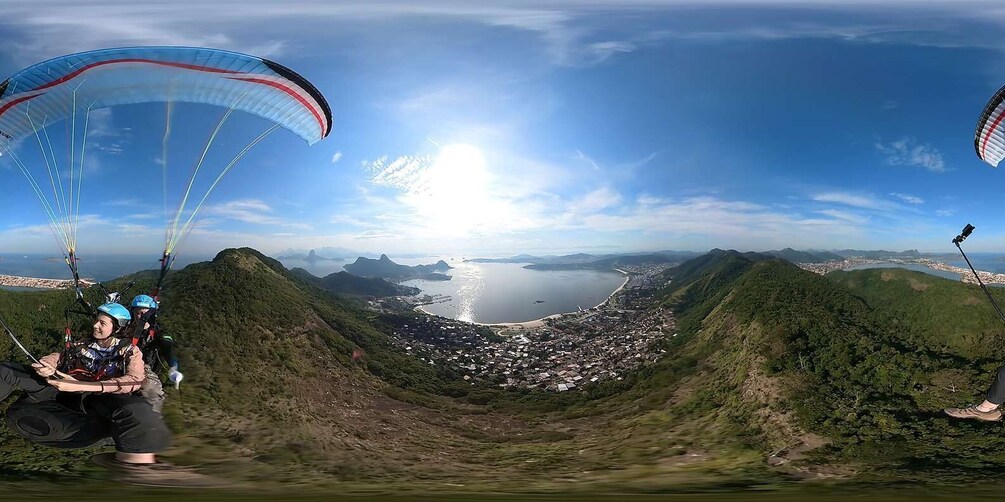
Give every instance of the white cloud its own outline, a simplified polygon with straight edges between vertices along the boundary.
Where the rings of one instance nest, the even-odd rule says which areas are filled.
[[[865,220],[856,218],[848,214],[832,213],[829,218],[807,218],[793,212],[778,212],[767,206],[744,201],[734,201],[704,196],[683,199],[658,205],[650,205],[631,208],[620,214],[593,214],[583,217],[579,225],[594,231],[664,235],[668,239],[678,240],[683,236],[693,242],[703,242],[712,245],[723,242],[744,243],[748,246],[768,248],[777,245],[837,245],[845,239],[862,236]],[[826,242],[821,242],[821,236],[825,236]]]
[[[621,165],[617,166],[619,170],[633,171],[646,165],[653,161],[657,157],[657,153],[654,152],[639,160]]]
[[[11,42],[11,53],[25,59],[25,64],[46,58],[93,48],[138,45],[180,45],[224,48],[264,56],[274,56],[288,50],[289,43],[286,39],[269,39],[260,27],[265,22],[274,23],[295,22],[300,33],[330,29],[332,23],[343,22],[350,26],[410,17],[435,18],[510,28],[534,34],[542,40],[546,53],[554,64],[575,66],[601,63],[616,54],[633,51],[636,44],[630,40],[593,40],[591,30],[579,21],[599,5],[585,5],[561,1],[545,2],[538,6],[506,1],[476,3],[454,0],[442,0],[418,3],[405,1],[360,2],[347,4],[317,0],[289,0],[281,5],[251,1],[236,5],[225,2],[185,0],[130,3],[95,4],[66,0],[47,1],[44,10],[30,3],[14,3],[4,6],[4,18],[16,27],[25,27],[24,33]],[[659,7],[642,2],[628,9]]]
[[[101,205],[108,206],[115,206],[119,207],[132,206],[138,206],[144,203],[138,199],[131,198],[129,199],[116,199],[104,201],[101,202]]]
[[[648,164],[654,160],[657,156],[657,152],[653,152],[640,159],[616,165],[615,168],[618,172],[625,173],[629,173]],[[585,154],[580,150],[576,150],[575,158],[588,164],[596,171],[601,171],[601,165],[593,158]]]
[[[865,209],[884,211],[897,211],[907,209],[906,207],[896,203],[878,198],[872,195],[866,194],[842,192],[834,191],[836,192],[827,192],[814,195],[811,200],[819,202],[835,203]]]
[[[372,224],[353,216],[342,214],[336,214],[331,217],[329,221],[335,225],[342,226],[365,227],[373,226]]]
[[[855,43],[909,44],[945,47],[1000,47],[1000,42],[978,30],[959,29],[979,21],[992,27],[1004,24],[1001,9],[991,9],[997,4],[965,1],[938,4],[928,1],[867,1],[827,2],[827,10],[850,14],[883,11],[883,22],[814,22],[821,12],[803,2],[780,0],[766,1],[720,0],[712,4],[699,0],[597,0],[582,2],[571,0],[543,0],[535,3],[512,0],[467,1],[463,0],[340,2],[320,0],[291,0],[280,3],[260,1],[233,2],[188,0],[96,3],[72,0],[49,0],[41,8],[33,2],[5,2],[4,8],[9,54],[25,65],[62,54],[106,47],[141,45],[177,45],[214,47],[273,57],[311,46],[307,40],[342,31],[359,30],[397,20],[432,19],[505,28],[537,38],[549,63],[564,66],[585,66],[603,63],[618,55],[670,39],[725,41],[800,39],[834,39]],[[794,19],[749,21],[716,28],[645,30],[638,21],[664,14],[673,19],[689,12],[675,7],[720,8],[731,5],[761,7],[773,5],[799,7]]]
[[[113,137],[118,135],[114,129],[112,112],[112,108],[103,108],[101,109],[93,110],[88,113],[85,121],[87,122],[87,129],[86,133],[88,138],[95,139],[105,137]],[[82,127],[84,123],[80,122]]]
[[[604,210],[620,204],[622,199],[619,193],[608,187],[604,187],[592,191],[579,198],[572,201],[569,205],[569,210],[578,213],[590,213]]]
[[[331,159],[331,163],[334,164],[338,163],[341,159],[343,155],[341,151],[338,151],[333,155]]]
[[[646,194],[642,194],[635,200],[638,205],[648,206],[660,204],[665,204],[670,202],[670,200],[665,198],[657,197]]]
[[[454,109],[466,105],[472,104],[484,98],[475,94],[471,89],[466,87],[446,86],[442,85],[431,90],[420,91],[418,94],[411,96],[396,104],[397,108],[405,113],[426,112],[438,112],[444,109]]]
[[[893,192],[889,194],[892,196],[898,198],[907,203],[912,204],[922,204],[925,202],[922,198],[912,195]]]
[[[596,64],[605,61],[616,54],[623,53],[628,53],[633,51],[637,48],[635,43],[624,41],[606,41],[593,43],[587,45],[586,51],[590,56],[588,60],[590,64]]]
[[[923,167],[929,171],[941,173],[946,171],[945,163],[940,152],[932,146],[925,144],[919,144],[912,138],[906,137],[888,144],[875,143],[877,150],[886,156],[885,160],[886,164],[894,166],[912,166]]]
[[[821,210],[816,212],[826,215],[838,220],[842,220],[850,223],[862,225],[868,222],[868,218],[861,215],[846,211],[834,209],[829,209],[825,210]]]
[[[942,217],[950,217],[955,215],[957,210],[953,209],[941,209],[936,211],[936,215]]]
[[[427,156],[401,156],[390,162],[388,156],[383,156],[375,160],[362,162],[362,167],[372,176],[371,181],[377,185],[396,188],[408,191],[421,191],[425,182],[425,174],[431,165],[432,159]]]
[[[209,218],[214,217],[244,222],[259,225],[271,225],[310,230],[311,226],[306,223],[288,220],[274,215],[272,207],[261,200],[247,199],[245,200],[236,200],[209,206],[202,209],[202,214]],[[205,219],[200,223],[205,226],[209,226],[211,221]]]
[[[595,171],[599,171],[600,167],[595,160],[581,152],[580,150],[576,150],[576,158],[585,162],[589,164]]]
[[[385,231],[377,230],[368,230],[354,236],[352,238],[359,240],[371,240],[384,239],[395,240],[401,237],[399,234],[390,233]]]
[[[165,219],[165,215],[161,213],[154,213],[138,213],[129,215],[123,218],[129,220],[139,219],[142,220],[158,218]]]
[[[150,226],[125,223],[118,219],[111,219],[95,214],[81,214],[75,222],[76,240],[78,254],[86,255],[95,251],[109,252],[108,243],[110,238],[116,242],[114,253],[145,252],[164,245],[164,231],[162,227]],[[4,250],[20,252],[53,252],[56,248],[52,228],[47,223],[18,225],[0,231],[0,243],[5,243]]]

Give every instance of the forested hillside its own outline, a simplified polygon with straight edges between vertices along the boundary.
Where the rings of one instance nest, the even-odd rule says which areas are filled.
[[[667,333],[662,360],[641,370],[565,393],[478,386],[399,350],[379,316],[308,282],[252,249],[224,250],[213,261],[193,265],[168,276],[161,321],[179,342],[185,380],[180,391],[169,389],[166,416],[176,441],[165,457],[182,464],[200,464],[206,472],[247,484],[293,483],[407,489],[464,484],[464,491],[530,487],[545,490],[670,490],[717,486],[779,486],[810,480],[951,482],[994,477],[1005,465],[1005,444],[999,424],[951,422],[940,409],[979,401],[1003,349],[995,342],[1002,331],[978,288],[912,272],[884,269],[816,275],[769,256],[717,250],[668,270],[653,309],[673,309],[677,322],[673,333]],[[0,313],[34,353],[43,354],[56,348],[72,296],[66,291],[16,293],[0,291]],[[94,451],[39,450],[2,428],[0,432],[0,471],[8,478],[102,475],[84,459]],[[5,337],[0,350],[4,360],[25,360]],[[146,272],[121,281],[136,279],[144,291],[154,277]],[[88,320],[74,317],[73,322],[83,328]]]

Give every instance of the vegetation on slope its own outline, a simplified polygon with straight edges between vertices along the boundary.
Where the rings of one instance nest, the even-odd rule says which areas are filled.
[[[995,319],[975,288],[901,270],[870,270],[819,276],[762,255],[717,250],[669,270],[656,308],[673,308],[677,317],[676,333],[667,335],[665,359],[636,372],[562,394],[474,387],[397,349],[382,318],[312,284],[251,249],[222,251],[212,262],[192,265],[169,276],[161,321],[179,339],[186,380],[180,392],[170,389],[166,416],[176,435],[176,446],[168,455],[183,463],[202,461],[220,475],[263,482],[282,472],[283,480],[412,486],[459,481],[470,487],[535,486],[549,490],[575,479],[583,486],[646,490],[714,483],[741,486],[772,484],[795,479],[835,477],[886,480],[959,480],[989,476],[1005,467],[1000,425],[949,421],[939,408],[978,401],[998,360]],[[0,293],[0,311],[33,351],[43,353],[57,345],[70,295],[65,292]],[[44,455],[0,427],[0,470],[13,478],[95,472],[81,460],[92,452],[47,450]],[[4,359],[23,360],[6,339],[0,339]],[[142,290],[150,287],[151,274],[137,274]],[[365,354],[360,362],[351,359],[356,348]]]

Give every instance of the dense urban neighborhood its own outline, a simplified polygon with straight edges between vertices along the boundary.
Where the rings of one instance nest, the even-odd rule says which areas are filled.
[[[48,289],[73,288],[74,284],[73,280],[66,280],[26,277],[7,275],[0,275],[0,286],[7,287],[27,288]],[[86,286],[93,283],[86,281],[81,282]]]
[[[407,352],[432,365],[440,365],[462,374],[465,380],[491,382],[501,387],[523,387],[559,391],[573,390],[585,383],[609,379],[619,379],[624,372],[658,360],[663,351],[661,341],[675,335],[673,314],[670,310],[653,305],[652,299],[663,280],[661,275],[671,264],[621,266],[620,271],[628,276],[626,284],[601,305],[528,323],[480,325],[417,312],[391,312],[381,302],[373,305],[385,313],[384,320],[392,326],[395,341]]]

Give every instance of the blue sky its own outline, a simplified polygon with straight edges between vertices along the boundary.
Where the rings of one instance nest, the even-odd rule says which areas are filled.
[[[9,74],[41,60],[83,50],[132,45],[191,45],[236,50],[277,60],[311,80],[331,103],[335,123],[331,137],[310,147],[289,132],[276,132],[244,158],[210,197],[181,253],[211,254],[226,246],[252,246],[272,255],[287,249],[334,247],[370,252],[471,255],[727,248],[912,249],[953,252],[950,241],[967,222],[979,228],[968,244],[976,251],[1005,251],[1005,222],[1001,208],[1005,174],[978,161],[971,146],[975,123],[986,101],[1005,81],[1005,9],[992,2],[847,2],[806,6],[806,2],[589,1],[385,2],[100,2],[56,1],[6,4],[0,30],[8,48],[0,55],[0,73]],[[164,207],[159,163],[164,121],[163,106],[130,106],[96,112],[89,130],[79,225],[78,253],[158,253],[164,244]],[[57,250],[39,203],[21,175],[8,161],[0,163],[0,251],[44,252]],[[179,105],[170,152],[169,207],[176,207],[181,188],[220,111]],[[211,164],[216,170],[267,125],[255,118],[241,117],[228,124]]]

